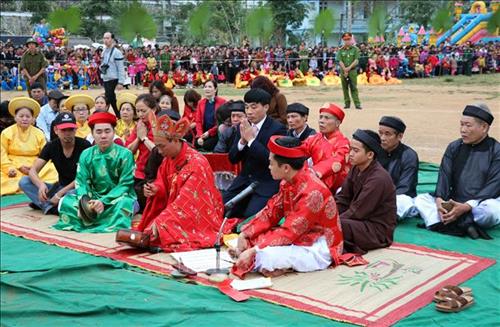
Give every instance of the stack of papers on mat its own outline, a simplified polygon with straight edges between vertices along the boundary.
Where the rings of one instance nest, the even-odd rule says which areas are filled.
[[[252,289],[267,288],[272,286],[271,278],[260,277],[260,278],[251,279],[247,280],[236,280],[236,279],[231,282],[231,286],[235,289],[239,291],[247,290]]]
[[[213,249],[206,249],[184,252],[171,253],[170,255],[178,262],[182,262],[186,266],[191,269],[197,272],[204,272],[209,269],[216,268],[216,250],[212,248]],[[221,251],[220,256],[220,269],[230,269],[233,265],[234,261],[226,251]]]

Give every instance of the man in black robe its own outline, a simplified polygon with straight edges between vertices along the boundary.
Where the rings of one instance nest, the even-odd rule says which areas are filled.
[[[346,252],[363,254],[369,250],[391,246],[393,239],[393,233],[396,226],[396,198],[395,187],[390,176],[377,160],[377,156],[383,153],[380,143],[380,136],[371,130],[358,130],[353,135],[350,148],[349,157],[352,167],[340,191],[335,197],[340,217],[344,239],[344,247]]]
[[[441,163],[438,180],[434,194],[427,194],[419,195],[415,200],[415,204],[428,229],[447,234],[459,236],[467,235],[474,239],[480,238],[491,239],[484,230],[500,223],[500,143],[487,135],[494,118],[487,106],[483,104],[474,104],[465,106],[460,123],[461,138],[449,144],[446,150]]]
[[[402,139],[407,126],[399,117],[383,116],[379,122],[379,134],[384,152],[378,159],[381,164],[389,173],[396,188],[397,216],[401,219],[418,215],[418,212],[414,206],[414,199],[416,196],[416,189],[418,181],[418,164],[419,162],[417,153],[410,147],[402,143]]]
[[[309,108],[304,105],[300,103],[293,103],[288,105],[286,110],[287,116],[287,122],[289,130],[287,132],[287,136],[298,138],[303,141],[310,136],[316,134],[315,130],[308,126],[307,122],[309,113]]]

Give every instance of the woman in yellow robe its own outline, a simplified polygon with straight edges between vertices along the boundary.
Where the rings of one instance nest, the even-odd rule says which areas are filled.
[[[249,80],[243,80],[243,78],[247,78],[245,76],[248,75],[248,78],[249,78],[249,74],[248,74],[247,73],[244,77],[241,72],[240,72],[236,74],[235,81],[235,87],[238,89],[245,88],[249,86]]]
[[[9,104],[9,113],[15,118],[16,124],[12,125],[4,130],[0,133],[1,145],[1,195],[20,193],[19,184],[21,178],[29,174],[29,170],[33,163],[40,153],[46,142],[44,134],[41,130],[33,126],[33,124],[40,111],[40,106],[36,101],[27,97],[19,97],[13,99]],[[48,163],[39,173],[40,178],[45,182],[50,183],[54,183],[58,181],[58,175],[53,163]]]
[[[314,75],[312,68],[309,68],[309,69],[305,77],[307,86],[320,86],[321,84],[321,82],[319,78]]]
[[[292,80],[294,86],[305,86],[306,84],[306,78],[305,78],[303,73],[302,72],[299,68],[296,68],[295,71],[295,75],[293,79]]]
[[[323,81],[324,85],[329,86],[336,86],[341,84],[341,82],[340,78],[331,71],[329,71],[325,76],[323,79]]]
[[[368,80],[367,76],[365,72],[362,72],[364,73],[358,75],[357,78],[357,84],[360,85],[366,85],[368,84]]]
[[[369,83],[371,85],[384,85],[386,83],[384,77],[375,73],[370,76]]]
[[[71,96],[67,99],[65,103],[65,107],[73,113],[76,119],[77,127],[76,136],[84,139],[91,134],[91,130],[88,124],[88,118],[90,114],[90,110],[95,106],[95,102],[92,97],[84,94],[76,94]]]
[[[280,77],[277,81],[278,86],[281,87],[288,88],[293,87],[293,83],[289,78],[287,75],[286,77],[282,78]]]
[[[135,104],[137,97],[136,95],[128,92],[123,92],[118,95],[117,100],[117,107],[120,111],[120,118],[117,122],[115,129],[116,135],[120,137],[125,143],[131,132],[136,126],[136,117]]]

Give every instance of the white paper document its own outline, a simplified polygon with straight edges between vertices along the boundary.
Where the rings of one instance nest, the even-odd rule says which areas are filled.
[[[258,278],[257,278],[245,280],[236,280],[236,279],[231,282],[231,286],[235,289],[239,291],[252,289],[267,288],[272,286],[271,278],[262,277]]]
[[[186,266],[191,269],[197,272],[204,272],[209,269],[216,268],[216,250],[212,248],[213,249],[206,249],[184,252],[171,253],[170,255],[179,262],[182,262]],[[223,269],[227,268],[229,269],[234,265],[234,261],[226,251],[222,250],[220,254],[220,268]]]

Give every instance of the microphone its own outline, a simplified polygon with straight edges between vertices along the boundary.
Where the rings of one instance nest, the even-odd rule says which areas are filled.
[[[225,204],[225,210],[228,211],[232,209],[236,204],[254,192],[257,187],[258,187],[259,183],[260,182],[257,181],[253,182],[241,192],[234,197]]]
[[[229,273],[229,269],[220,269],[220,255],[221,247],[220,240],[222,236],[224,226],[227,220],[230,213],[235,205],[242,200],[253,193],[260,183],[256,180],[229,201],[224,206],[226,213],[217,235],[216,240],[214,247],[216,251],[216,268],[208,269],[206,272],[207,275],[224,275]]]

